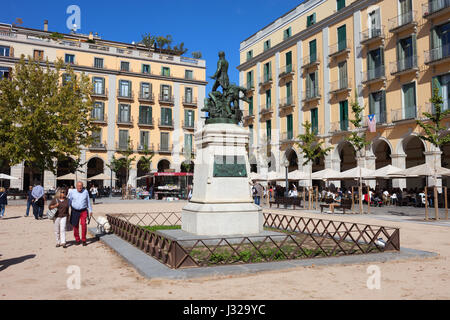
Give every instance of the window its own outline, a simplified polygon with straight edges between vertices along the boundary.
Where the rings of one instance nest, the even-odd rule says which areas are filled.
[[[286,73],[288,73],[292,72],[292,52],[290,51],[288,52],[287,52],[285,56],[286,64]]]
[[[148,131],[140,131],[140,149],[144,149],[149,148],[149,142],[150,132]]]
[[[120,80],[119,83],[119,96],[122,97],[131,97],[131,82],[127,80]]]
[[[288,105],[292,104],[293,100],[292,102],[292,83],[291,81],[286,83],[286,102]]]
[[[185,134],[184,139],[184,145],[185,153],[188,153],[192,155],[193,151],[193,135],[191,134]]]
[[[253,88],[254,87],[253,80],[253,71],[249,71],[251,72],[247,72],[247,84],[246,88],[249,89]]]
[[[160,137],[160,150],[166,151],[164,150],[169,150],[169,133],[167,132],[161,132]]]
[[[161,74],[163,76],[171,77],[170,76],[170,68],[168,67],[162,67]]]
[[[103,69],[104,67],[104,59],[102,58],[94,58],[94,67],[96,68]]]
[[[75,55],[71,54],[65,54],[65,63],[70,64],[74,64],[75,62]]]
[[[131,115],[130,117],[131,110],[131,106],[127,104],[119,104],[119,110],[118,121],[122,123],[130,123],[131,121]]]
[[[338,41],[338,52],[346,49],[347,48],[346,33],[346,25],[343,25],[337,29]]]
[[[101,144],[101,130],[100,128],[98,129],[94,129],[92,132],[92,139],[93,137],[92,145],[95,146],[100,146]]]
[[[398,65],[397,71],[401,71],[417,67],[416,39],[416,35],[414,34],[409,37],[401,39],[397,42],[397,67]]]
[[[369,13],[369,19],[370,23],[369,27],[370,31],[369,38],[371,38],[381,36],[382,31],[381,28],[381,21],[380,10],[379,8]]]
[[[142,73],[146,74],[150,74],[151,72],[150,65],[148,64],[143,64],[142,67]]]
[[[95,77],[93,79],[93,88],[94,94],[100,95],[104,95],[105,93],[105,78]]]
[[[287,138],[289,139],[293,139],[293,115],[291,114],[286,117],[287,125]]]
[[[193,79],[193,71],[191,70],[185,70],[185,78],[188,79]]]
[[[310,110],[311,114],[311,132],[315,132],[313,133],[318,134],[318,108],[314,108]]]
[[[442,97],[443,101],[442,107],[442,111],[447,110],[449,109],[450,105],[450,74],[445,74],[447,75],[438,76],[433,78],[432,81],[432,95],[433,93],[434,88],[437,88],[439,92],[439,95]]]
[[[104,121],[104,103],[102,102],[96,101],[98,102],[94,102],[94,104],[92,112],[92,119],[100,121]]]
[[[253,115],[253,96],[252,96],[248,98],[249,100],[249,104],[248,102],[249,106],[249,115]]]
[[[120,70],[122,71],[129,72],[130,70],[130,66],[129,62],[121,61],[121,65]]]
[[[10,56],[10,47],[0,46],[0,56]]]
[[[339,89],[343,89],[348,88],[348,84],[347,67],[347,62],[345,61],[338,63],[339,77]]]
[[[408,119],[415,118],[416,116],[416,89],[415,82],[413,82],[402,86],[403,98],[403,109],[404,119]]]
[[[149,106],[140,106],[139,111],[139,123],[142,124],[148,125],[152,125],[152,108]]]
[[[386,123],[386,100],[385,91],[383,90],[381,91],[373,92],[369,94],[369,113],[371,114],[375,114],[375,118],[377,123]]]
[[[312,73],[309,73],[306,80],[306,98],[311,98],[318,97],[319,93],[318,82],[318,72],[316,71]]]
[[[384,52],[383,48],[379,48],[369,52],[367,60],[368,64],[368,76],[367,80],[370,80],[379,78],[385,75],[384,66]]]
[[[161,108],[161,124],[163,125],[172,126],[172,109],[170,108]]]
[[[288,29],[284,30],[283,37],[284,41],[285,40],[291,37],[292,34],[292,30],[290,26]]]
[[[161,85],[161,100],[164,101],[171,101],[171,95],[172,97],[171,90],[171,86],[167,85]]]
[[[441,59],[450,56],[450,22],[442,25],[437,26],[431,29],[431,43],[430,60],[433,61]]]
[[[271,139],[271,120],[267,120],[266,123],[266,131],[267,139],[267,143],[270,143]]]
[[[253,50],[251,50],[247,52],[247,61],[251,60],[253,57]]]
[[[185,88],[185,102],[190,103],[194,102],[193,101],[193,89],[191,88]]]
[[[270,39],[264,42],[264,51],[268,50],[269,48],[270,50],[271,45],[270,43]]]
[[[10,72],[10,68],[8,67],[0,67],[0,79],[7,78],[9,78]]]
[[[119,130],[119,148],[122,149],[127,149],[128,147],[128,130]]]
[[[317,58],[317,42],[315,38],[314,40],[310,41],[309,43],[309,47],[310,61],[308,62],[312,63],[316,62]]]
[[[264,68],[263,72],[264,78],[264,82],[268,82],[268,81],[272,80],[272,75],[271,70],[272,72],[271,63],[272,62],[269,62],[265,64],[264,65],[263,69]]]
[[[267,109],[271,108],[271,91],[270,89],[266,91],[266,107]]]
[[[337,9],[338,11],[344,8],[345,6],[345,0],[337,0]]]
[[[249,125],[249,133],[250,131],[249,144],[250,146],[253,145],[253,139],[254,141],[253,136],[254,135],[253,130],[254,126],[253,125]]]
[[[344,100],[346,101],[341,101],[339,102],[340,108],[340,130],[343,131],[347,131],[348,129],[348,100]]]
[[[33,52],[33,56],[34,60],[40,60],[38,61],[44,60],[44,51],[42,50],[34,50]]]
[[[195,114],[194,110],[185,110],[185,126],[188,127],[193,128],[194,126],[195,118]]]
[[[313,25],[314,23],[315,25],[316,19],[316,13],[311,14],[313,15],[307,16],[307,27],[309,27]]]
[[[140,97],[144,99],[151,99],[151,92],[152,92],[151,88],[151,84],[149,83],[141,83],[141,88],[140,95],[141,95]]]

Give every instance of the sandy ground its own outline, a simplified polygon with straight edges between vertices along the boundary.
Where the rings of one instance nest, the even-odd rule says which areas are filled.
[[[450,298],[449,264],[450,246],[449,227],[428,225],[408,222],[394,222],[377,220],[374,216],[336,216],[326,215],[327,219],[350,221],[381,225],[401,227],[401,245],[405,247],[436,252],[440,255],[434,258],[377,263],[381,273],[381,290],[368,290],[366,283],[369,276],[367,269],[370,264],[350,265],[300,267],[284,271],[265,272],[256,274],[206,278],[191,280],[148,280],[140,275],[118,255],[100,242],[91,242],[87,247],[73,246],[66,249],[55,247],[52,222],[47,220],[36,221],[33,217],[24,218],[25,206],[7,206],[7,219],[0,219],[0,299],[178,299],[256,299],[446,299]],[[94,206],[94,214],[128,212],[171,211],[179,211],[186,203],[139,203],[99,204]],[[72,265],[81,267],[81,286],[79,290],[67,288],[67,280],[71,275],[67,273],[67,268]],[[291,210],[285,213],[324,218],[323,215]],[[73,241],[73,233],[67,233],[68,240]]]

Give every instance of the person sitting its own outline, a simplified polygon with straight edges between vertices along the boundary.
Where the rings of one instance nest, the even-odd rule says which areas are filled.
[[[398,200],[397,193],[395,192],[393,192],[391,196],[392,205],[398,205]]]
[[[297,189],[295,185],[294,185],[292,189],[289,192],[288,196],[291,197],[297,197],[298,195]]]

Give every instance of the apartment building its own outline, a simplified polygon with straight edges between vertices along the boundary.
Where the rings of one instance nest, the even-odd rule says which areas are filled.
[[[81,160],[85,163],[84,172],[78,175],[82,180],[103,173],[111,175],[108,165],[114,155],[117,159],[123,156],[118,152],[127,148],[129,139],[136,159],[132,165],[129,182],[136,186],[136,177],[142,176],[145,172],[139,172],[138,162],[146,147],[155,154],[152,163],[152,170],[161,172],[170,171],[180,172],[183,163],[195,155],[193,135],[201,117],[200,113],[205,96],[206,80],[206,62],[202,60],[157,52],[150,50],[139,44],[133,44],[105,40],[93,35],[71,34],[61,34],[50,32],[47,24],[40,30],[12,26],[7,24],[0,24],[0,77],[8,77],[10,71],[21,55],[32,56],[43,61],[47,60],[52,63],[59,58],[72,66],[76,73],[85,73],[92,79],[94,108],[90,117],[98,124],[99,130],[93,133],[95,141],[91,146],[83,146]],[[22,163],[7,169],[11,175],[20,179],[11,181],[11,187],[21,189],[27,187],[29,174],[33,168],[31,164]],[[53,187],[60,183],[56,178],[67,173],[67,160],[59,162],[57,176],[50,172],[33,173],[43,181],[45,188]],[[125,171],[117,175],[117,185],[125,183]],[[96,182],[99,186],[109,186],[111,179]],[[112,172],[112,180],[116,177]]]
[[[438,88],[444,101],[443,108],[448,110],[450,97],[450,0],[308,0],[301,4],[240,43],[240,84],[248,88],[251,103],[242,103],[245,119],[244,125],[251,130],[250,161],[254,171],[285,171],[284,164],[288,162],[289,170],[301,169],[314,172],[328,167],[341,172],[357,166],[354,147],[345,139],[355,128],[350,121],[353,117],[351,105],[355,98],[364,109],[364,127],[369,114],[375,114],[377,124],[376,133],[366,132],[371,143],[364,158],[357,164],[372,169],[377,169],[389,164],[402,168],[407,168],[437,159],[444,167],[450,167],[450,146],[444,146],[440,151],[419,139],[420,128],[415,121],[419,119],[425,120],[423,112],[433,112],[433,107],[429,102],[434,87]],[[313,129],[333,150],[324,158],[304,167],[302,156],[295,144],[305,121],[310,121]],[[424,186],[425,180],[419,179],[392,179],[393,187],[407,187]],[[450,119],[444,119],[443,125],[449,127]]]

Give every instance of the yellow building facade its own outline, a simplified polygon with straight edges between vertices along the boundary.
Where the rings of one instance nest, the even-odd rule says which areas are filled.
[[[127,148],[129,140],[136,159],[132,166],[128,183],[136,187],[136,178],[146,174],[139,171],[138,162],[146,147],[154,153],[151,170],[162,172],[172,171],[181,172],[183,162],[192,162],[195,155],[193,135],[197,125],[201,126],[201,110],[205,96],[206,80],[206,64],[204,60],[160,53],[140,45],[104,40],[95,35],[63,34],[56,38],[51,38],[52,32],[40,30],[17,27],[0,23],[0,68],[1,76],[8,76],[9,71],[19,59],[21,55],[38,57],[52,63],[60,58],[67,63],[71,64],[76,73],[85,73],[92,79],[93,87],[92,99],[94,103],[94,111],[90,116],[100,129],[93,133],[95,140],[92,146],[83,147],[81,157],[82,162],[86,163],[79,178],[83,180],[102,173],[118,179],[117,185],[125,184],[125,173],[119,173],[117,178],[108,167],[112,158],[122,158],[120,151]],[[20,179],[11,181],[11,187],[21,189],[26,186],[30,167],[26,163],[11,167],[10,174]],[[62,163],[56,175],[46,171],[41,179],[46,189],[54,187],[59,183],[56,177],[66,173]],[[94,182],[101,186],[109,186],[111,179]]]
[[[433,112],[433,107],[429,101],[436,85],[444,101],[443,108],[449,109],[450,92],[450,1],[440,0],[358,0],[309,0],[301,4],[242,42],[240,46],[240,83],[249,89],[250,104],[243,103],[244,115],[244,125],[250,129],[252,136],[249,151],[250,161],[254,171],[263,172],[267,170],[284,172],[287,159],[289,170],[318,171],[328,167],[341,172],[356,166],[357,160],[354,148],[345,139],[354,128],[350,120],[354,119],[351,107],[356,95],[359,105],[364,107],[363,126],[371,143],[358,164],[375,170],[389,164],[403,169],[424,163],[431,163],[435,160],[445,167],[450,167],[450,146],[445,146],[439,150],[417,138],[422,132],[415,120],[426,120],[422,112]],[[311,165],[302,166],[303,158],[296,144],[298,135],[304,132],[302,124],[306,121],[311,122],[314,130],[334,149],[324,158]],[[420,187],[425,184],[424,179],[392,179],[392,187],[406,188]],[[376,121],[376,132],[368,132],[368,116],[374,114]],[[449,127],[449,119],[444,119],[443,126]]]

